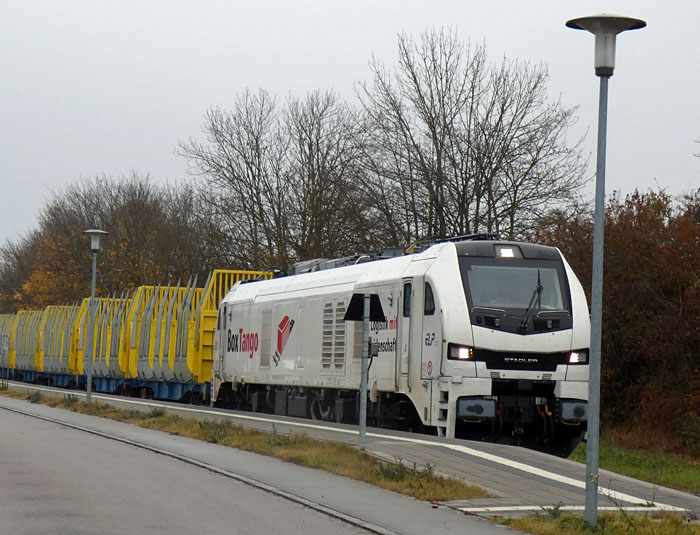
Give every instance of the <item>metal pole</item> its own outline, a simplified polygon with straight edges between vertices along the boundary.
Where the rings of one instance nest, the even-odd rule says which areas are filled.
[[[3,371],[4,372],[0,375],[0,379],[4,379],[3,386],[7,386],[7,383],[9,379],[9,335],[2,335],[1,339],[0,348],[0,353],[2,356],[4,366],[6,360],[7,360],[6,367]]]
[[[5,342],[6,342],[5,346],[6,358],[7,362],[6,375],[6,381],[9,381],[10,375],[10,357],[9,353],[10,343],[10,336],[6,334],[5,338]]]
[[[584,521],[590,529],[595,530],[597,526],[599,439],[600,401],[601,345],[602,321],[604,229],[605,217],[605,176],[608,88],[609,76],[600,76],[599,116],[598,121],[597,158],[592,276],[591,305],[591,328],[589,378],[589,397],[586,463],[586,489]]]
[[[91,292],[90,309],[90,320],[88,324],[90,340],[90,355],[86,350],[87,361],[86,398],[86,403],[90,405],[91,399],[92,373],[93,373],[93,361],[95,350],[94,338],[95,292],[96,271],[97,257],[97,250],[93,250],[92,271]]]
[[[361,377],[360,391],[359,416],[359,444],[364,446],[366,433],[367,392],[368,373],[369,345],[369,327],[370,305],[370,294],[364,294],[363,303],[363,319],[362,342]]]

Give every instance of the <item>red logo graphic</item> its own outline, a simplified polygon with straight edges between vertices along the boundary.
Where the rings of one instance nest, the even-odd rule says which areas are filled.
[[[277,349],[272,357],[276,367],[278,365],[282,354],[287,343],[295,322],[287,316],[285,315],[278,326],[277,341]]]
[[[294,323],[295,322],[285,315],[278,327],[277,349],[280,354],[283,353],[285,347],[291,332]]]

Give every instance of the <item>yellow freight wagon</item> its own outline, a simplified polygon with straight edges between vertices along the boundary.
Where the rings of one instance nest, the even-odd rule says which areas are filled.
[[[93,369],[93,388],[98,391],[171,399],[202,399],[211,380],[214,335],[219,303],[234,284],[247,281],[272,278],[272,273],[259,271],[215,270],[209,276],[203,288],[198,288],[196,279],[190,280],[183,286],[179,283],[174,286],[140,286],[132,293],[109,297],[86,298],[76,305],[53,305],[39,311],[20,311],[15,314],[0,315],[0,333],[9,337],[9,356],[5,362],[0,361],[0,368],[9,370],[14,377],[33,382],[85,389],[86,366],[91,362]]]

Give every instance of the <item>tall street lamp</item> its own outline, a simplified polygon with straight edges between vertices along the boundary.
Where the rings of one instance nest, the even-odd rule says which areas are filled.
[[[640,29],[647,25],[643,20],[614,15],[602,14],[569,20],[565,26],[575,29],[586,30],[595,35],[595,73],[600,79],[597,156],[594,228],[591,304],[591,320],[590,365],[586,479],[585,522],[592,530],[597,528],[597,520],[599,439],[601,346],[603,274],[604,221],[605,209],[605,174],[608,82],[613,73],[615,61],[615,43],[617,34],[627,30]]]
[[[90,319],[88,328],[90,335],[90,355],[88,356],[86,386],[86,402],[88,405],[91,401],[91,395],[93,364],[95,353],[94,333],[95,297],[96,270],[97,262],[97,254],[100,249],[100,238],[108,233],[99,229],[90,229],[82,232],[90,237],[91,243],[90,247],[93,255],[92,262],[91,297],[90,304]]]

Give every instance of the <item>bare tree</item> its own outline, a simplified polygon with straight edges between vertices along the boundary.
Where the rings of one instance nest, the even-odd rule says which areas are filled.
[[[399,63],[390,73],[374,59],[371,63],[373,83],[358,85],[358,95],[370,124],[367,162],[372,180],[369,184],[379,202],[378,207],[391,221],[396,235],[406,240],[430,236],[443,236],[476,232],[499,232],[512,237],[526,229],[537,215],[552,205],[574,198],[585,181],[584,170],[577,144],[570,148],[566,143],[566,133],[574,118],[572,109],[565,109],[557,102],[546,102],[547,69],[542,66],[504,60],[500,67],[487,66],[485,47],[464,45],[450,29],[424,33],[418,43],[405,36],[398,37]]]
[[[40,242],[37,231],[33,231],[15,241],[9,240],[0,247],[0,313],[12,312],[26,305],[22,289],[27,281],[27,274],[31,272]]]
[[[133,173],[129,178],[113,179],[104,176],[84,180],[54,194],[41,212],[38,228],[16,243],[9,242],[0,249],[0,306],[6,310],[24,307],[37,307],[74,301],[89,294],[91,255],[83,230],[96,226],[107,230],[103,251],[98,257],[100,273],[98,293],[111,293],[130,290],[139,285],[164,283],[197,274],[204,276],[212,269],[226,264],[220,253],[218,222],[212,218],[190,187],[184,185],[169,187],[154,185],[148,177]]]
[[[290,98],[285,113],[284,120],[289,141],[286,162],[290,186],[289,212],[292,224],[290,238],[296,257],[304,259],[316,257],[340,255],[358,247],[359,237],[365,234],[362,214],[364,201],[358,186],[362,169],[360,163],[362,153],[361,130],[351,109],[335,93],[315,91],[303,100]]]
[[[231,112],[213,109],[206,113],[203,129],[207,139],[206,145],[192,140],[180,144],[179,153],[189,160],[189,173],[204,179],[199,192],[220,218],[229,237],[229,245],[234,261],[241,267],[256,267],[275,264],[286,265],[288,258],[288,244],[286,238],[288,223],[285,207],[288,193],[288,183],[284,174],[284,156],[288,143],[280,134],[277,100],[261,89],[256,95],[247,90],[236,98]]]
[[[210,271],[217,268],[236,267],[226,246],[228,239],[220,217],[198,193],[194,186],[189,184],[179,184],[170,188],[165,192],[164,205],[166,234],[161,236],[166,254],[161,268],[165,274],[165,280],[172,280],[185,274],[192,275],[198,274],[203,282]]]
[[[255,95],[247,91],[237,97],[232,111],[212,110],[206,114],[203,130],[207,135],[206,145],[192,140],[180,145],[180,153],[190,161],[190,173],[203,179],[199,191],[216,213],[225,221],[231,248],[240,252],[234,256],[237,264],[260,268],[276,265],[287,266],[292,260],[341,255],[367,245],[368,229],[372,219],[361,183],[362,131],[352,109],[334,93],[317,91],[302,99],[290,97],[281,108],[264,90]]]

